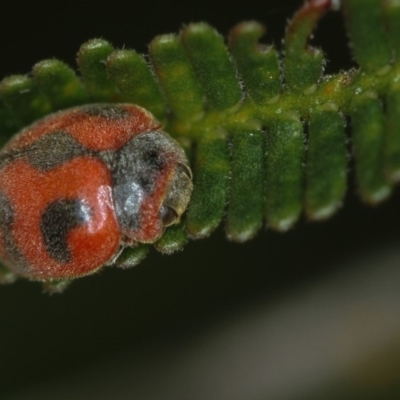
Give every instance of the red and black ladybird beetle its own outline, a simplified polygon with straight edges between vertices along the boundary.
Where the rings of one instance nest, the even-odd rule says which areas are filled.
[[[26,128],[9,142],[0,153],[0,259],[4,265],[19,276],[41,281],[65,280],[93,273],[103,266],[113,263],[124,247],[141,243],[152,243],[161,236],[166,226],[178,222],[188,203],[192,189],[192,174],[184,152],[177,142],[161,129],[160,125],[149,112],[135,105],[127,104],[93,104],[70,109],[53,114]]]

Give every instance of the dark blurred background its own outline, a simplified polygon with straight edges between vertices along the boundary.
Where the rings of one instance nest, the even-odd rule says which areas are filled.
[[[222,228],[208,239],[189,243],[183,252],[170,256],[162,256],[155,251],[138,267],[125,271],[109,268],[94,276],[78,280],[62,295],[49,296],[42,293],[40,285],[23,281],[0,288],[0,399],[230,399],[255,399],[368,398],[395,397],[400,374],[400,299],[398,266],[399,262],[399,193],[377,208],[366,207],[356,198],[351,172],[348,197],[342,210],[329,221],[319,224],[302,221],[290,232],[282,234],[264,230],[252,241],[241,245],[227,242]],[[183,6],[177,1],[120,2],[116,0],[72,6],[59,2],[50,7],[35,1],[24,7],[18,2],[9,2],[0,19],[1,51],[0,76],[29,72],[34,63],[46,58],[56,57],[75,67],[75,55],[81,43],[96,36],[108,39],[117,47],[133,48],[145,53],[149,42],[156,34],[176,32],[187,22],[207,21],[226,35],[235,24],[243,20],[255,19],[266,23],[268,31],[265,41],[280,47],[287,20],[303,1],[246,1],[235,5],[232,1],[195,0]],[[347,47],[341,15],[333,13],[324,18],[312,42],[323,47],[328,59],[327,71],[332,73],[353,66]]]

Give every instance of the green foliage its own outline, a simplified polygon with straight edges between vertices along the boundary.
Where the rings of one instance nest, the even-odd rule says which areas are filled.
[[[344,119],[337,109],[332,108],[330,104],[316,108],[310,116],[308,138],[308,148],[305,172],[306,178],[305,198],[304,203],[305,209],[307,216],[311,219],[317,220],[326,218],[333,214],[342,203],[346,189],[347,157],[345,139]]]
[[[188,237],[199,238],[207,236],[220,225],[226,214],[226,231],[229,239],[241,242],[252,238],[266,221],[267,227],[282,231],[291,227],[304,211],[308,219],[317,220],[331,216],[341,205],[345,195],[348,158],[345,133],[345,116],[350,119],[358,190],[363,201],[375,204],[389,195],[392,187],[400,178],[400,2],[395,0],[343,0],[343,12],[353,53],[360,68],[323,77],[324,59],[322,50],[309,47],[308,41],[318,21],[337,3],[332,0],[308,0],[288,24],[282,55],[273,47],[258,42],[264,32],[263,26],[253,21],[240,23],[232,29],[226,45],[222,36],[206,23],[188,24],[178,35],[160,35],[150,43],[148,59],[132,50],[116,50],[105,40],[95,39],[83,44],[78,53],[79,75],[59,60],[45,60],[35,65],[32,76],[10,76],[0,83],[0,129],[5,138],[23,126],[55,110],[90,102],[131,102],[147,108],[164,124],[166,130],[181,142],[193,161],[194,177],[194,191],[187,215],[180,225],[169,228],[155,246],[160,252],[169,253],[182,248]],[[138,264],[146,255],[149,247],[139,246],[125,251],[116,263],[123,267]]]
[[[227,196],[229,172],[229,160],[228,143],[226,138],[223,133],[212,131],[202,136],[197,142],[194,170],[196,170],[194,192],[193,190],[191,205],[187,214],[187,228],[190,235],[195,238],[200,238],[208,236],[219,224],[223,217]]]
[[[231,177],[229,193],[230,200],[228,206],[226,220],[226,230],[228,238],[238,242],[242,242],[247,240],[254,236],[261,227],[265,210],[265,165],[264,161],[265,149],[265,134],[260,128],[248,129],[243,129],[239,128],[232,131],[231,144]]]
[[[389,195],[391,190],[390,186],[382,173],[383,167],[384,133],[385,129],[383,107],[375,92],[366,92],[361,95],[356,97],[352,103],[351,115],[353,134],[353,145],[359,194],[365,202],[375,203],[383,199]]]

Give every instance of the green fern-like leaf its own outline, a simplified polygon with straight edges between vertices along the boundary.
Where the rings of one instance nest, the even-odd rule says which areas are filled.
[[[51,112],[84,103],[113,102],[131,102],[148,109],[164,124],[166,130],[182,144],[192,161],[194,173],[194,192],[185,218],[179,225],[169,228],[155,246],[160,252],[169,253],[181,249],[189,238],[205,238],[225,220],[227,238],[240,242],[250,240],[265,223],[269,228],[284,231],[292,227],[303,213],[311,220],[320,220],[331,216],[342,204],[346,192],[348,161],[345,127],[346,117],[351,120],[351,139],[358,191],[363,202],[375,204],[385,199],[400,178],[400,2],[393,0],[344,0],[342,6],[352,51],[360,68],[324,77],[324,56],[321,50],[310,47],[308,43],[317,22],[339,2],[331,0],[308,0],[287,25],[283,53],[259,42],[264,32],[263,25],[253,21],[239,23],[230,33],[227,41],[213,28],[205,23],[188,24],[178,35],[159,35],[150,44],[148,57],[127,49],[119,50],[103,39],[94,39],[82,45],[78,53],[79,76],[64,63],[55,59],[42,61],[35,65],[31,74],[6,77],[0,84],[0,128],[3,142],[25,125]],[[117,263],[122,267],[136,265],[147,253],[147,246],[126,250]]]

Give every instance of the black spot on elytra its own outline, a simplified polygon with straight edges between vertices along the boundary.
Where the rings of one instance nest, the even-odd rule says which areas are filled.
[[[0,191],[0,229],[4,232],[2,233],[9,231],[9,230],[14,219],[14,214],[11,203],[7,197],[2,193]]]
[[[46,171],[56,167],[76,157],[90,154],[92,153],[79,143],[65,131],[54,131],[43,136],[29,146],[26,150],[26,155],[31,165],[40,170]]]
[[[69,231],[89,221],[91,212],[89,206],[79,199],[67,199],[56,201],[50,204],[43,213],[41,220],[41,230],[46,249],[52,258],[60,262],[66,263],[71,260],[71,254],[68,247],[67,238]]]
[[[11,201],[7,197],[5,194],[0,192],[0,229],[2,234],[3,240],[3,249],[5,253],[6,261],[7,265],[9,263],[15,268],[21,272],[27,269],[27,263],[15,242],[14,237],[12,233],[12,225],[14,222],[14,212]]]
[[[11,150],[0,154],[0,168],[16,160],[25,158],[34,167],[42,171],[47,171],[60,165],[78,156],[89,155],[95,154],[80,144],[66,132],[62,131],[53,131],[41,137],[33,143],[27,146]]]
[[[89,115],[101,117],[112,120],[118,120],[125,119],[129,117],[129,112],[119,106],[109,105],[93,105],[89,106],[83,107],[83,112]]]

